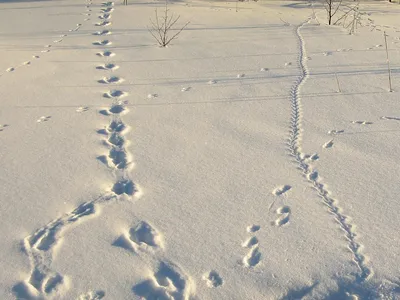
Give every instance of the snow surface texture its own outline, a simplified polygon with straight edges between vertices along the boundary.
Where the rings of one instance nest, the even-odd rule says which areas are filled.
[[[400,299],[400,236],[398,232],[400,148],[397,138],[400,131],[400,18],[400,6],[383,2],[361,4],[364,26],[353,36],[339,26],[324,26],[325,13],[320,5],[296,2],[212,2],[196,1],[170,2],[169,11],[181,16],[178,23],[192,22],[167,48],[159,48],[147,30],[155,9],[163,10],[164,2],[104,2],[97,0],[62,0],[57,1],[0,1],[1,40],[0,79],[2,83],[0,109],[0,195],[2,218],[0,299]],[[387,34],[392,72],[393,92],[389,92],[383,31]]]

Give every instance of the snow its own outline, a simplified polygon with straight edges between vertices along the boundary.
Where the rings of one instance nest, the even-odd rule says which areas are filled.
[[[0,194],[1,214],[0,299],[369,299],[400,299],[399,201],[400,147],[397,141],[400,123],[399,93],[400,81],[400,5],[383,2],[361,2],[361,11],[366,12],[364,26],[351,36],[341,26],[326,26],[321,5],[313,5],[319,24],[307,2],[276,1],[242,2],[234,2],[182,1],[169,3],[170,12],[181,16],[177,24],[191,23],[167,48],[158,47],[147,29],[156,9],[163,10],[163,1],[120,3],[78,0],[53,1],[0,1],[0,79],[2,86],[0,93]],[[387,36],[390,58],[393,91],[389,93],[384,32]]]

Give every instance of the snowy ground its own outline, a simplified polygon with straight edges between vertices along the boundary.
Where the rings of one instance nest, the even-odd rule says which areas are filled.
[[[180,1],[170,3],[170,10],[181,17],[178,24],[191,23],[168,48],[158,48],[146,27],[156,8],[162,9],[163,1],[142,2],[130,0],[128,6],[110,2],[75,0],[31,1],[0,1],[0,160],[1,248],[0,299],[400,299],[399,179],[400,175],[400,5],[383,2],[361,3],[365,25],[354,35],[348,35],[344,28],[325,26],[325,12],[315,4],[316,21],[309,3],[284,1],[240,2],[236,13],[236,2]],[[393,93],[389,91],[383,31],[387,32],[392,74]]]

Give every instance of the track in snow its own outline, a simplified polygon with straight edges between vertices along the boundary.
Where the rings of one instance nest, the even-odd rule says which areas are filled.
[[[306,155],[302,152],[301,147],[302,118],[301,109],[301,96],[300,98],[301,89],[309,77],[309,71],[307,65],[307,58],[305,45],[305,41],[301,34],[301,30],[307,21],[296,27],[295,33],[298,40],[299,48],[299,57],[298,62],[301,73],[291,90],[291,104],[292,108],[291,119],[291,128],[288,143],[289,145],[288,150],[290,155],[294,158],[303,174],[318,194],[343,231],[346,239],[348,243],[348,247],[352,254],[353,260],[359,269],[359,273],[357,276],[357,282],[361,283],[372,276],[373,272],[371,268],[367,265],[365,257],[362,250],[362,246],[358,241],[356,227],[351,221],[349,217],[344,214],[336,199],[331,197],[331,193],[326,187],[326,185],[320,177],[319,173],[313,168],[309,161],[305,159]]]

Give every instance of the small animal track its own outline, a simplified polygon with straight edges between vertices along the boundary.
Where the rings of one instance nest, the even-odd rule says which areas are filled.
[[[137,253],[140,251],[155,251],[163,248],[163,243],[162,238],[158,231],[152,226],[146,222],[142,221],[139,224],[129,230],[129,232],[125,233],[118,238],[113,244],[114,246],[118,246],[130,251]]]
[[[252,233],[259,231],[261,227],[258,225],[251,225],[247,227],[247,232]]]
[[[400,121],[400,117],[394,117],[384,116],[380,118],[383,120],[387,120]]]
[[[265,72],[269,71],[269,68],[262,68],[261,67],[260,72]]]
[[[114,53],[110,51],[104,51],[102,52],[98,52],[96,55],[103,57],[111,57],[115,56],[115,53]]]
[[[276,212],[279,216],[274,222],[273,224],[276,226],[280,226],[278,227],[285,225],[289,222],[290,218],[291,211],[289,206],[283,206],[279,208],[278,208]]]
[[[149,94],[148,93],[147,98],[151,99],[152,98],[157,98],[158,96],[158,94]]]
[[[207,282],[206,283],[209,288],[216,288],[222,285],[223,285],[223,280],[219,274],[215,271],[213,270],[208,273],[203,275],[203,280]]]
[[[372,125],[373,123],[374,122],[366,121],[353,121],[350,123],[354,124],[363,125]]]
[[[244,78],[245,76],[245,74],[239,74],[235,77],[240,78]]]
[[[110,64],[106,64],[102,65],[96,67],[96,69],[103,70],[108,70],[113,71],[119,68],[119,66],[111,63]]]
[[[100,82],[98,83],[109,84],[116,84],[120,83],[124,81],[122,78],[116,76],[112,76],[110,77],[105,77],[97,82]]]
[[[13,67],[11,67],[7,69],[6,72],[12,72],[16,69]]]
[[[108,40],[101,40],[103,41],[99,41],[93,42],[93,45],[102,46],[107,46],[112,44],[113,43]]]
[[[105,13],[105,14],[98,16],[98,18],[103,20],[107,20],[111,18],[111,14]]]
[[[5,129],[6,128],[10,125],[7,124],[2,124],[4,125],[0,125],[0,132],[4,131]]]
[[[252,248],[254,246],[258,245],[259,242],[256,236],[254,236],[247,239],[243,244],[242,242],[242,247],[247,248]]]
[[[110,13],[115,9],[113,8],[109,7],[107,8],[103,8],[102,7],[101,12],[106,13]]]
[[[207,82],[209,83],[207,84],[211,84],[212,85],[217,83],[217,80],[211,80]]]
[[[104,298],[105,296],[105,292],[100,290],[98,291],[91,291],[85,294],[80,296],[78,299],[79,300],[99,300]]]
[[[89,107],[78,107],[80,108],[76,109],[76,113],[77,112],[81,113],[89,110]]]
[[[112,99],[116,98],[118,99],[124,97],[128,95],[128,93],[120,90],[111,90],[103,94],[103,97],[108,98],[114,98]]]
[[[190,88],[192,87],[184,87],[180,90],[183,92],[186,92],[192,89]]]
[[[253,246],[248,253],[243,259],[242,261],[244,266],[248,268],[253,268],[257,266],[260,263],[261,259],[261,254],[258,246]]]
[[[109,21],[104,21],[102,22],[96,23],[95,26],[100,26],[104,27],[112,25],[111,24],[111,22]]]
[[[276,188],[272,191],[272,195],[273,194],[276,196],[280,196],[285,194],[290,190],[291,190],[292,187],[289,185],[282,185],[284,186],[280,186]]]
[[[145,299],[173,299],[180,300],[191,299],[193,291],[193,285],[191,282],[189,277],[178,267],[169,262],[161,261],[156,272],[148,279],[134,286],[133,291],[136,295]]]
[[[344,133],[344,130],[331,130],[327,133],[331,135],[336,135]]]
[[[122,179],[118,181],[113,185],[112,190],[116,195],[124,195],[132,196],[138,193],[139,191],[136,185],[129,179]]]
[[[94,35],[101,36],[106,35],[110,35],[112,32],[108,30],[101,30],[103,31],[98,31],[92,34]]]
[[[49,121],[51,118],[51,116],[44,116],[40,117],[37,121],[38,123],[45,122]]]
[[[334,140],[333,139],[325,143],[322,147],[326,149],[332,148],[334,144]]]

